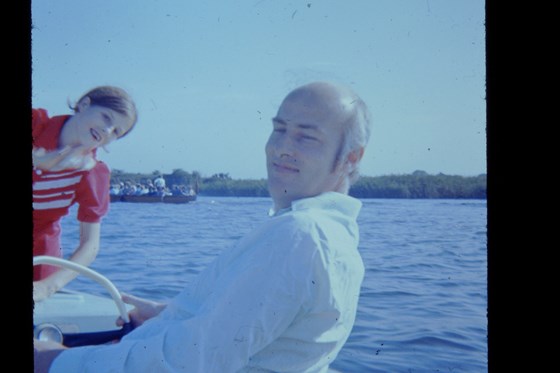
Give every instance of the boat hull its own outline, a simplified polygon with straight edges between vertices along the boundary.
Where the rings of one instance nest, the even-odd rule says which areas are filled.
[[[196,195],[168,195],[164,196],[152,195],[111,195],[111,202],[121,202],[144,203],[162,203],[183,204],[191,202],[196,201]]]

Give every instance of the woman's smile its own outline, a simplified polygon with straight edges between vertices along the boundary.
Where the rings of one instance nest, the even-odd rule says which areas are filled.
[[[90,132],[95,141],[100,142],[102,141],[102,137],[98,131],[96,129],[92,128],[91,127]]]

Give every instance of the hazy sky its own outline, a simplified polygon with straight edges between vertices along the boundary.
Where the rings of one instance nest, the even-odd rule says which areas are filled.
[[[130,92],[139,107],[139,121],[132,133],[109,146],[109,154],[100,149],[98,154],[111,168],[132,172],[169,172],[178,168],[191,172],[196,170],[204,176],[224,172],[235,178],[266,178],[264,145],[271,130],[271,120],[285,95],[295,87],[313,80],[329,80],[350,85],[368,103],[373,119],[372,137],[361,167],[362,174],[370,176],[409,173],[420,169],[432,174],[440,173],[470,176],[486,172],[486,132],[484,0],[236,0],[193,1],[185,0],[33,0],[32,5],[32,105],[47,109],[51,115],[70,113],[67,102],[76,100],[89,89],[104,84],[118,85]]]

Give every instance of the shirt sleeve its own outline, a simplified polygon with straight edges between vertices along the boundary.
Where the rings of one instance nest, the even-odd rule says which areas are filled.
[[[77,219],[82,222],[93,223],[99,222],[104,215],[108,212],[110,201],[110,171],[106,164],[98,161],[95,167],[85,174],[76,193],[76,200],[79,205]]]
[[[45,123],[47,123],[49,118],[46,109],[32,109],[32,132],[33,144],[35,147],[35,141],[39,136],[43,130]]]
[[[278,229],[263,232],[250,240],[257,244],[255,249],[243,252],[237,256],[225,256],[230,260],[225,268],[219,259],[209,271],[219,268],[225,269],[214,280],[213,289],[195,311],[194,316],[187,318],[173,318],[163,312],[159,317],[149,321],[114,345],[75,348],[62,352],[54,362],[51,372],[166,372],[187,370],[194,372],[235,372],[247,365],[251,357],[271,343],[289,327],[308,299],[311,280],[310,268],[314,259],[316,242],[307,235],[284,229]]]

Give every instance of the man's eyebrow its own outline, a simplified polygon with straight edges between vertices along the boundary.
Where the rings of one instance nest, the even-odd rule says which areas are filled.
[[[296,124],[297,127],[303,129],[307,129],[312,130],[319,131],[319,126],[315,124],[304,123],[303,123]],[[288,123],[284,120],[280,118],[276,117],[272,118],[273,123],[276,123],[282,125],[287,125]]]
[[[282,119],[277,117],[273,117],[272,120],[273,123],[281,124],[283,125],[287,125],[287,123],[283,120]]]

